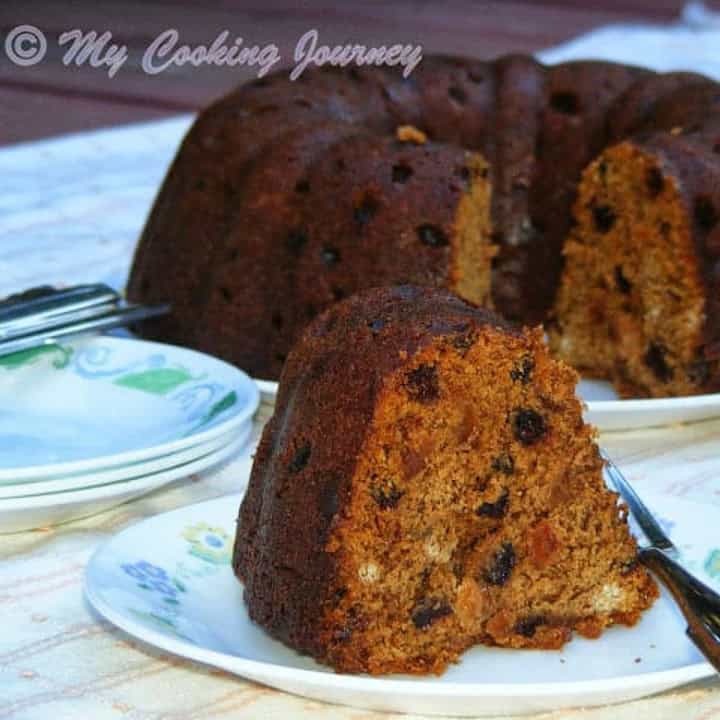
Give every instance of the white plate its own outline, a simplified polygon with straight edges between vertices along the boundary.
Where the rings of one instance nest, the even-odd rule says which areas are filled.
[[[713,671],[685,636],[685,622],[665,593],[635,628],[612,628],[597,640],[575,639],[561,651],[529,651],[476,647],[464,654],[461,661],[439,678],[373,677],[336,674],[274,641],[250,621],[242,601],[242,587],[234,578],[230,564],[236,517],[241,495],[223,497],[151,518],[121,532],[96,551],[86,570],[86,595],[100,613],[128,633],[165,650],[285,691],[319,700],[382,711],[450,715],[500,715],[539,712],[584,705],[591,706],[633,699],[712,675]],[[719,525],[720,510],[655,495],[647,500],[664,521],[696,570],[705,563],[720,575],[720,550],[708,547],[705,528]]]
[[[711,394],[670,398],[620,400],[609,382],[588,380],[582,380],[578,386],[578,394],[587,403],[586,420],[604,431],[624,430],[659,426],[700,421],[720,416],[720,394]]]
[[[128,481],[182,465],[221,449],[234,441],[243,437],[247,439],[252,429],[252,421],[247,421],[244,425],[209,441],[181,451],[150,460],[112,468],[108,470],[94,471],[66,476],[57,476],[50,480],[18,483],[13,485],[0,483],[0,499],[35,496],[51,493],[66,492],[124,481]]]
[[[246,375],[229,364],[192,350],[132,339],[97,336],[58,346],[47,346],[0,358],[0,480],[9,482],[85,471],[135,462],[167,454],[210,440],[250,420],[260,400],[257,386]]]
[[[578,396],[587,404],[585,419],[603,431],[611,431],[671,425],[675,423],[694,422],[720,416],[720,394],[715,394],[659,399],[620,400],[610,382],[590,380],[581,380],[577,389]],[[264,399],[270,401],[274,401],[278,391],[278,382],[256,380]]]
[[[232,457],[244,449],[251,429],[249,424],[244,433],[235,441],[194,461],[155,473],[130,480],[68,492],[46,494],[35,496],[0,500],[0,534],[16,532],[55,525],[93,515],[148,493],[174,481],[206,470]]]
[[[262,395],[263,399],[271,400],[274,401],[278,391],[278,382],[258,379],[254,379],[256,384]]]

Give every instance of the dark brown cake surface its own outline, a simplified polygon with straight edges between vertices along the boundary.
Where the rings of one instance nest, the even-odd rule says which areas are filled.
[[[406,286],[371,290],[334,305],[310,325],[286,361],[274,415],[264,430],[239,518],[233,563],[252,619],[291,647],[346,672],[439,672],[474,643],[516,647],[558,648],[576,631],[592,638],[613,623],[633,624],[656,597],[655,585],[634,560],[636,548],[612,493],[605,488],[592,429],[583,424],[580,404],[574,394],[575,372],[550,358],[539,331],[516,331],[491,312],[472,307],[446,291]]]
[[[657,155],[670,184],[678,187],[690,241],[680,232],[652,241],[695,248],[702,328],[692,334],[674,333],[671,346],[661,348],[696,378],[689,383],[656,382],[651,390],[640,361],[620,362],[634,393],[656,395],[711,391],[717,387],[720,328],[716,234],[708,219],[720,215],[720,193],[715,178],[718,155],[720,92],[713,80],[689,73],[656,74],[641,68],[585,60],[546,67],[527,56],[512,55],[489,62],[454,57],[426,57],[407,79],[391,68],[317,69],[292,83],[285,70],[241,87],[202,112],[186,137],[160,191],[138,247],[128,287],[129,298],[145,302],[171,301],[173,315],[148,321],[141,331],[149,337],[191,346],[221,356],[258,377],[276,380],[290,348],[309,321],[331,304],[358,291],[385,284],[408,283],[447,288],[467,300],[492,307],[513,323],[532,325],[558,316],[562,303],[557,294],[568,248],[584,232],[582,244],[597,243],[593,229],[583,230],[577,189],[583,171],[612,146],[629,140]],[[592,368],[587,362],[597,344],[594,339],[580,354],[585,374],[609,377],[605,361]],[[657,308],[641,303],[631,311],[650,325]],[[665,196],[647,197],[639,193],[638,220],[647,204],[665,202]],[[612,287],[606,286],[602,305],[613,306]],[[616,227],[638,229],[642,223],[627,221]],[[552,331],[562,333],[568,323],[559,322]],[[614,234],[611,242],[633,243]]]

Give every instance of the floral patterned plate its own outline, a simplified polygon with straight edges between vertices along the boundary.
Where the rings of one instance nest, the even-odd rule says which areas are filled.
[[[237,511],[241,495],[219,498],[151,518],[123,531],[103,545],[90,560],[86,573],[86,596],[98,612],[125,631],[164,650],[294,694],[329,702],[382,711],[465,716],[523,714],[630,700],[714,674],[687,638],[683,619],[665,592],[635,628],[611,628],[599,640],[574,639],[561,651],[525,651],[475,647],[441,677],[411,678],[402,676],[374,677],[336,674],[276,642],[250,621],[242,600],[242,587],[233,575],[230,563]],[[643,498],[661,518],[687,559],[689,567],[713,584],[720,576],[720,550],[709,544],[707,528],[720,524],[720,509],[662,496]]]
[[[256,384],[246,375],[227,363],[191,350],[128,338],[97,336],[62,345],[46,346],[0,358],[0,483],[16,483],[129,464],[163,456],[212,440],[247,422],[258,408],[259,394]]]

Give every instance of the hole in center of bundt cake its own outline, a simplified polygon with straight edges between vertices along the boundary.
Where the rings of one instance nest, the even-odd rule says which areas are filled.
[[[335,549],[341,595],[330,610],[331,656],[340,666],[375,671],[436,672],[470,645],[480,642],[515,647],[560,647],[575,629],[591,636],[613,621],[633,621],[647,602],[644,573],[626,573],[636,551],[611,495],[602,484],[600,459],[574,393],[575,373],[549,357],[539,331],[529,337],[488,327],[441,338],[419,353],[384,386],[354,475],[352,499],[328,546]]]

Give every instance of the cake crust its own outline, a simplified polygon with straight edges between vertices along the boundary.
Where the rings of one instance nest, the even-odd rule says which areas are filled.
[[[637,67],[582,60],[545,67],[527,56],[512,55],[489,62],[455,57],[426,57],[408,79],[389,68],[315,69],[293,83],[283,71],[240,87],[202,112],[186,137],[159,193],[138,246],[128,286],[129,299],[143,303],[171,302],[173,314],[147,321],[139,330],[147,337],[191,346],[222,357],[260,378],[277,379],[287,354],[308,323],[332,303],[374,286],[408,283],[450,289],[468,301],[489,305],[517,325],[555,322],[549,334],[577,347],[589,337],[588,346],[560,354],[588,374],[612,378],[623,395],[659,396],[716,391],[720,382],[720,263],[718,259],[720,92],[715,81],[690,73],[657,74]],[[583,208],[604,192],[599,176],[591,189],[587,175],[598,170],[597,159],[626,143],[652,160],[679,199],[628,185],[618,189],[627,217],[617,224],[643,237],[642,214],[667,201],[667,212],[689,228],[665,239],[655,230],[651,243],[665,246],[668,259],[681,246],[691,249],[684,285],[688,308],[653,301],[653,312],[685,312],[701,318],[701,328],[689,333],[667,331],[660,345],[647,328],[639,342],[634,320],[614,329],[618,346],[645,345],[631,357],[589,363],[599,344],[584,320],[584,330],[573,334],[562,315],[570,277],[579,296],[587,296],[583,275],[602,275],[602,260],[586,272],[564,267],[578,244],[617,248],[600,241]],[[664,291],[672,295],[672,271],[647,281],[650,287],[671,281]],[[594,306],[616,306],[611,285]],[[687,291],[694,272],[697,293]]]

